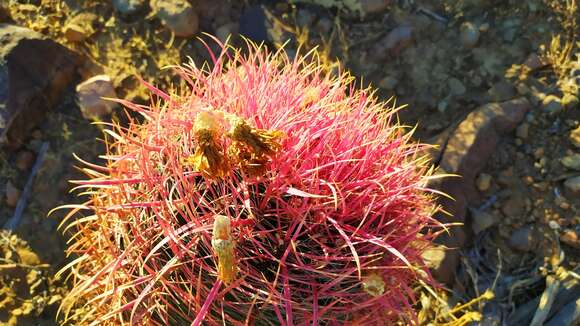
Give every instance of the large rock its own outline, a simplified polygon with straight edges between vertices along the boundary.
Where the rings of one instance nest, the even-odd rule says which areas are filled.
[[[199,17],[195,8],[193,8],[189,2],[185,0],[157,0],[152,3],[157,13],[157,15],[163,23],[165,25],[177,36],[182,37],[189,37],[195,35],[199,29]]]
[[[83,61],[80,56],[54,41],[47,39],[42,35],[28,29],[7,24],[0,24],[0,144],[7,148],[12,149],[19,147],[34,127],[44,119],[46,113],[58,103],[65,89],[76,77],[76,70]]]
[[[528,100],[523,98],[500,103],[492,103],[481,106],[468,115],[449,136],[442,152],[439,164],[442,172],[459,175],[455,177],[448,177],[440,180],[431,186],[451,196],[453,199],[441,197],[439,202],[448,214],[439,214],[438,219],[448,223],[465,223],[468,203],[478,201],[480,196],[475,184],[475,180],[493,153],[501,136],[515,129],[522,120],[530,107]],[[441,265],[448,269],[453,269],[458,262],[456,250],[464,246],[466,237],[465,232],[462,227],[451,227],[451,234],[437,239],[439,243],[453,249],[446,252],[451,256],[445,258],[447,262]],[[443,277],[442,281],[449,282],[449,278]],[[436,276],[443,273],[435,272]]]

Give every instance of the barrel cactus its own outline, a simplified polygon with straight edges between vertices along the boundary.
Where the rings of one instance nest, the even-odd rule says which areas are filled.
[[[437,208],[427,183],[433,171],[423,153],[426,145],[413,142],[409,129],[398,123],[393,102],[378,102],[371,89],[357,88],[348,73],[330,74],[320,64],[315,52],[290,59],[284,51],[272,52],[252,44],[243,52],[224,46],[211,65],[199,67],[192,63],[174,68],[183,77],[184,85],[165,92],[146,82],[153,99],[148,107],[119,99],[115,100],[144,118],[123,126],[112,123],[107,130],[106,164],[98,165],[83,161],[88,179],[74,182],[88,199],[83,205],[71,205],[61,227],[72,234],[68,252],[73,259],[61,272],[71,277],[72,289],[61,305],[62,315],[79,323],[108,324],[208,325],[383,324],[399,320],[414,323],[412,286],[420,282],[434,284],[420,255],[432,242],[430,227],[436,224],[431,217]]]

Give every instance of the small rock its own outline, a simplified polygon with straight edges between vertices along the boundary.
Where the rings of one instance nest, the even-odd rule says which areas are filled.
[[[484,23],[479,26],[479,31],[482,32],[487,32],[490,28],[490,24],[488,23]]]
[[[68,41],[73,42],[79,42],[85,40],[89,36],[83,27],[80,26],[73,23],[68,23],[70,24],[67,24],[64,30],[64,35],[67,39]]]
[[[521,216],[524,212],[525,208],[525,202],[521,196],[512,196],[502,204],[501,209],[503,213],[506,217],[508,217],[512,218]]]
[[[244,36],[258,43],[263,42],[268,42],[269,40],[268,36],[269,22],[266,15],[265,10],[262,6],[255,5],[247,8],[242,14],[239,19],[239,33]]]
[[[514,231],[511,235],[508,243],[511,248],[519,251],[526,252],[530,251],[534,248],[535,242],[537,236],[535,231],[532,227],[528,225],[518,229]]]
[[[572,177],[567,179],[564,183],[565,188],[574,196],[579,196],[580,194],[580,176],[575,176],[577,177]]]
[[[296,24],[300,27],[304,28],[305,27],[311,27],[316,18],[316,16],[309,10],[302,8],[298,10],[296,17]]]
[[[236,33],[238,25],[234,23],[228,23],[216,29],[216,36],[220,41],[225,43],[229,36],[231,38]]]
[[[465,94],[466,90],[465,86],[464,85],[459,79],[453,77],[448,80],[448,85],[450,93],[450,94],[455,95],[461,95]]]
[[[157,16],[176,36],[185,37],[193,36],[198,32],[199,26],[199,19],[197,11],[192,7],[188,1],[184,0],[157,0],[153,6],[157,12]]]
[[[33,165],[35,157],[34,153],[28,150],[23,150],[19,152],[18,152],[16,156],[15,164],[17,168],[21,171],[27,171]]]
[[[373,47],[371,51],[375,55],[373,55],[376,60],[388,58],[390,56],[397,55],[400,51],[411,43],[413,35],[413,31],[412,27],[408,26],[399,26],[390,31],[387,35],[377,42],[377,44]]]
[[[568,229],[567,228],[560,236],[560,240],[564,243],[568,245],[577,249],[580,249],[580,241],[578,237],[578,235],[574,230]]]
[[[388,90],[394,90],[398,83],[398,81],[395,77],[389,76],[384,77],[379,83],[379,87]]]
[[[481,173],[478,178],[477,177],[476,184],[478,189],[483,192],[486,191],[490,188],[492,179],[491,175],[483,173]]]
[[[571,94],[567,94],[565,95],[564,95],[561,101],[561,103],[565,108],[570,110],[576,108],[580,102],[580,101],[577,96]]]
[[[120,13],[120,14],[128,16],[133,15],[137,13],[142,10],[145,6],[145,1],[143,0],[112,0],[114,8]]]
[[[462,43],[465,47],[471,47],[475,46],[478,42],[480,35],[480,30],[473,23],[469,22],[466,22],[461,25],[460,39]]]
[[[458,250],[451,249],[443,245],[436,245],[424,251],[421,256],[427,266],[431,271],[434,278],[443,283],[449,284],[452,283],[455,278],[455,273],[456,267],[459,261],[459,254]]]
[[[547,112],[551,114],[556,114],[562,111],[563,107],[560,98],[554,95],[547,95],[542,101],[543,109]]]
[[[11,207],[16,207],[17,204],[21,194],[20,190],[13,185],[11,181],[6,182],[6,204]]]
[[[488,90],[488,94],[492,101],[497,101],[495,102],[510,100],[516,96],[516,90],[514,86],[510,83],[504,80],[495,84]]]
[[[386,10],[389,6],[391,2],[391,0],[359,0],[359,1],[363,16],[369,14],[374,14],[379,13]]]
[[[529,134],[529,124],[525,122],[524,121],[516,130],[516,136],[521,139],[524,140],[528,138]]]
[[[562,158],[561,163],[567,168],[573,170],[580,170],[580,154],[576,152],[576,154],[568,156]]]
[[[570,140],[575,147],[580,148],[580,126],[578,126],[578,127],[570,132]]]
[[[472,213],[472,228],[475,234],[478,234],[486,229],[490,228],[498,222],[498,220],[495,215],[490,214],[485,212],[479,212],[477,211]]]
[[[531,53],[524,62],[523,65],[532,70],[532,71],[543,67],[544,65],[540,57],[535,53]]]
[[[116,94],[113,86],[110,77],[106,75],[98,75],[89,79],[78,85],[76,89],[80,108],[83,115],[86,119],[102,119],[111,113],[112,109],[116,107],[116,103],[101,98],[103,97],[116,98]]]

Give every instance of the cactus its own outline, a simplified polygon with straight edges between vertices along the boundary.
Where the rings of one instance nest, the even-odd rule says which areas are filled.
[[[434,284],[420,255],[434,238],[429,228],[437,224],[431,217],[437,208],[427,182],[434,171],[423,154],[426,145],[413,142],[409,129],[397,123],[394,102],[378,102],[371,89],[357,89],[348,73],[332,75],[321,66],[314,51],[291,59],[281,50],[275,53],[249,43],[250,50],[244,53],[223,45],[221,53],[213,58],[212,67],[191,64],[175,67],[187,86],[168,94],[145,82],[155,98],[148,107],[123,100],[114,100],[144,117],[142,124],[132,120],[127,127],[113,124],[106,130],[107,150],[103,166],[82,161],[89,179],[73,181],[88,199],[84,204],[63,206],[70,210],[61,224],[65,231],[73,230],[68,252],[75,259],[60,272],[71,276],[72,289],[61,305],[61,314],[79,323],[106,324],[285,324],[383,324],[402,319],[414,323],[412,286],[419,281]]]

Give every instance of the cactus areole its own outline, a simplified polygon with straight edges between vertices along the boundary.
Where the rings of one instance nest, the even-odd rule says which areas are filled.
[[[115,100],[144,118],[124,126],[113,124],[106,131],[107,149],[102,166],[83,161],[88,180],[74,181],[88,198],[84,205],[72,205],[61,226],[73,234],[68,250],[72,261],[62,272],[71,277],[72,289],[61,305],[61,315],[74,324],[205,325],[384,325],[396,322],[415,323],[413,286],[419,282],[433,284],[420,254],[431,245],[432,234],[423,231],[436,224],[431,217],[436,209],[432,192],[425,186],[433,171],[423,153],[426,146],[413,141],[408,129],[398,124],[392,102],[378,102],[370,89],[357,89],[348,74],[332,75],[319,62],[314,52],[290,59],[283,51],[273,53],[251,43],[244,53],[224,46],[211,65],[199,67],[192,63],[174,68],[183,78],[184,86],[167,93],[145,82],[152,94],[152,105],[146,106]]]

